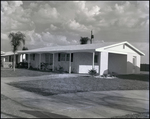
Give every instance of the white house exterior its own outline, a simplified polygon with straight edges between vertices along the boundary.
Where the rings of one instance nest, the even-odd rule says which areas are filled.
[[[65,71],[69,72],[70,74],[71,72],[78,73],[88,73],[89,70],[93,68],[97,70],[97,72],[101,75],[105,74],[103,73],[114,72],[120,74],[124,74],[139,73],[140,71],[140,64],[141,56],[144,56],[145,54],[126,41],[125,42],[117,43],[110,43],[92,44],[80,45],[60,46],[54,46],[30,50],[18,51],[18,55],[27,54],[28,54],[28,58],[26,59],[28,63],[28,68],[31,66],[35,68],[41,68],[41,62],[49,63],[53,71],[59,68],[59,66],[63,67]]]
[[[14,53],[12,51],[6,52],[1,51],[1,66],[5,68],[9,68],[9,65],[13,65]],[[15,53],[16,59],[16,61],[14,62],[18,63],[23,61],[24,60],[25,62],[26,58],[26,55],[25,54],[21,54]]]

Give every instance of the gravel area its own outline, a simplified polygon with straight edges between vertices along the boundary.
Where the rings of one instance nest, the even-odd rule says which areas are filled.
[[[133,114],[128,114],[123,116],[119,116],[113,117],[111,118],[149,118],[149,112],[139,112],[141,113]]]
[[[9,85],[11,85],[28,91],[37,93],[45,96],[58,94],[67,93],[85,92],[92,91],[99,91],[118,90],[149,90],[149,82],[136,80],[120,79],[121,78],[109,79],[100,79],[92,77],[73,77],[71,78],[64,78],[50,79],[26,81],[14,82],[9,83]]]

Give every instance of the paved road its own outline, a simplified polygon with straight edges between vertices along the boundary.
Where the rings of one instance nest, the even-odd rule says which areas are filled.
[[[76,93],[64,94],[49,96],[43,96],[33,93],[27,91],[7,85],[6,83],[13,81],[22,81],[26,79],[26,77],[14,78],[3,78],[2,76],[1,81],[1,93],[2,97],[1,104],[1,116],[5,118],[6,117],[12,117],[19,118],[23,117],[30,118],[39,117],[64,118],[70,117],[71,118],[92,118],[96,117],[100,118],[118,116],[134,113],[141,112],[145,112],[149,111],[149,91],[147,90],[138,90],[116,91],[96,91],[88,92]],[[28,77],[27,81],[32,79],[36,80],[36,77]]]

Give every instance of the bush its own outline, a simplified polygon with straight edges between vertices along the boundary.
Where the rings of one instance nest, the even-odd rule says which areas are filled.
[[[21,63],[17,63],[16,66],[18,68],[28,68],[28,62],[19,62]]]
[[[93,76],[97,74],[97,71],[95,69],[91,69],[91,71],[90,69],[88,73]]]
[[[61,73],[65,72],[64,71],[63,67],[61,66],[59,66],[59,70],[57,70]]]

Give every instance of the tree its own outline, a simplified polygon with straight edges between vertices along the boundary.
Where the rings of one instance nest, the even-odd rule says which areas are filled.
[[[22,50],[28,50],[28,48],[27,47],[23,47]]]
[[[81,37],[80,40],[80,44],[87,44],[90,39],[91,38],[85,37]]]
[[[14,54],[13,66],[14,72],[15,70],[15,54],[18,49],[18,48],[21,44],[22,42],[24,47],[25,43],[25,35],[24,34],[20,32],[14,33],[13,32],[9,34],[8,37],[9,37],[11,41],[9,42],[11,42],[12,50]]]

